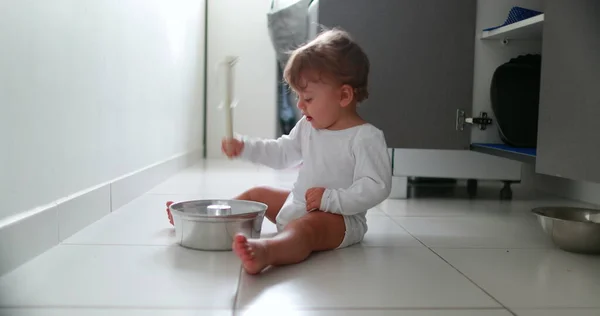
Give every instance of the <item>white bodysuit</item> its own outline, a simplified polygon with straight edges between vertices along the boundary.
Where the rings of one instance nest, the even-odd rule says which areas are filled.
[[[319,210],[343,215],[346,226],[346,234],[340,248],[361,242],[367,230],[366,211],[384,201],[390,195],[392,174],[391,163],[383,132],[369,123],[342,130],[315,129],[303,116],[289,134],[276,139],[243,138],[244,148],[240,158],[276,169],[282,169],[296,166],[301,164],[298,177],[289,196],[285,202],[276,219],[276,225],[280,232],[289,222],[307,214],[305,192],[312,187],[325,187]]]

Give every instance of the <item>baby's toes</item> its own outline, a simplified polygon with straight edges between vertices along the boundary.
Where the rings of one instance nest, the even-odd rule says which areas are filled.
[[[234,237],[234,241],[239,244],[245,244],[247,243],[247,239],[244,235],[240,234],[236,234]]]
[[[250,260],[254,258],[254,252],[253,248],[248,245],[247,244],[244,250],[244,258],[248,260]]]
[[[247,252],[247,243],[236,240],[234,240],[233,245],[233,247],[234,251],[240,255],[241,255]]]

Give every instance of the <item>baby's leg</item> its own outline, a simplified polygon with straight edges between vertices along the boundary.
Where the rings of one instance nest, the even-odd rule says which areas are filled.
[[[283,265],[297,263],[303,261],[314,251],[332,250],[338,247],[343,241],[346,229],[343,217],[340,215],[318,211],[313,211],[287,225],[281,233],[271,238],[259,239],[248,239],[242,235],[237,235],[233,243],[233,249],[241,260],[245,270],[250,274],[257,274],[270,265]]]
[[[258,202],[266,204],[268,207],[265,213],[265,217],[267,217],[272,223],[276,223],[276,218],[283,205],[290,193],[290,190],[285,190],[269,187],[260,186],[248,190],[233,199],[240,200],[244,200]]]
[[[268,207],[265,215],[270,221],[274,223],[277,215],[281,209],[290,192],[289,190],[285,190],[268,187],[256,187],[244,192],[233,199],[239,200],[245,200],[259,202],[266,204]],[[170,224],[174,225],[173,218],[169,208],[169,206],[174,202],[170,201],[166,203],[167,208],[166,210]]]

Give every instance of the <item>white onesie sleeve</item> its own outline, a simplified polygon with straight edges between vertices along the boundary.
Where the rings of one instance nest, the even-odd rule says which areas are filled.
[[[382,202],[390,195],[392,174],[391,165],[391,160],[389,156],[386,143],[382,133],[375,137],[364,138],[353,146],[353,151],[355,156],[356,162],[354,169],[354,181],[352,185],[345,189],[326,189],[322,198],[320,208],[323,211],[345,215],[353,215],[364,212]]]
[[[244,137],[243,139],[244,145],[244,149],[239,157],[250,162],[261,164],[276,169],[284,169],[298,165],[302,160],[301,140],[303,132],[303,126],[306,119],[303,117],[294,127],[288,135],[283,135],[277,139],[268,139]]]

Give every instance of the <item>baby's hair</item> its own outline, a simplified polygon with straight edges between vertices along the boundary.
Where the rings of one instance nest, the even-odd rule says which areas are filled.
[[[339,29],[332,29],[321,32],[316,38],[293,51],[286,65],[284,72],[284,79],[294,91],[303,91],[308,83],[307,80],[322,81],[332,80],[336,84],[351,86],[354,90],[354,98],[358,103],[368,98],[368,79],[370,64],[367,56],[362,49],[351,37],[347,32]],[[314,76],[309,79],[302,76]]]

